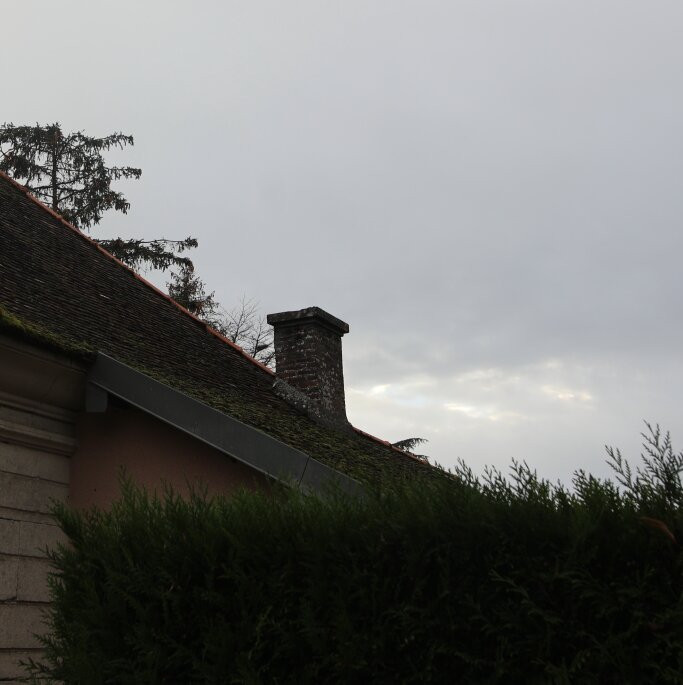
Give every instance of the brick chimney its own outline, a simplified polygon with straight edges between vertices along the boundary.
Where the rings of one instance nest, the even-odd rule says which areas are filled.
[[[277,379],[274,388],[279,394],[313,418],[338,427],[349,426],[346,416],[342,358],[342,336],[349,331],[349,325],[316,306],[300,310],[276,313],[267,315],[267,322],[274,327],[274,342]]]

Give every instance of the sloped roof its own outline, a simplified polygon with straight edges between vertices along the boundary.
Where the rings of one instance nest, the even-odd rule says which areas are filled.
[[[19,185],[0,172],[0,329],[11,334],[29,336],[83,357],[100,351],[245,423],[263,431],[335,469],[366,482],[381,480],[386,476],[414,474],[427,468],[415,459],[362,432],[341,432],[318,425],[273,393],[274,374],[192,315],[36,200]]]

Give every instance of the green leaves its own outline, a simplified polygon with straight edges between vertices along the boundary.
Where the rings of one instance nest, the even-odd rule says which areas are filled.
[[[542,480],[526,463],[513,462],[509,479],[492,468],[481,480],[462,462],[452,475],[384,489],[381,495],[357,501],[334,493],[322,500],[295,492],[239,493],[226,500],[196,493],[185,500],[169,490],[156,498],[123,481],[122,499],[108,511],[74,512],[60,504],[54,513],[72,542],[54,553],[52,633],[45,641],[46,661],[36,672],[69,683],[233,682],[238,683],[400,682],[427,683],[680,683],[683,652],[683,554],[671,538],[683,539],[678,463],[669,441],[654,433],[643,472],[631,477],[631,490],[578,472],[572,490]]]

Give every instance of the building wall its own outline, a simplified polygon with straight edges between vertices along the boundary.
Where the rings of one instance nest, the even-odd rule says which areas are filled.
[[[83,412],[87,370],[67,359],[0,336],[0,684],[18,682],[25,673],[19,661],[41,656],[40,644],[35,635],[47,630],[42,614],[49,605],[47,548],[66,540],[50,514],[51,500],[66,501],[75,507],[107,506],[119,495],[118,472],[122,465],[137,483],[158,491],[164,481],[183,494],[191,484],[207,484],[210,493],[229,493],[240,487],[268,488],[268,478],[176,429],[132,407],[111,400],[106,413],[90,414]]]
[[[105,413],[80,414],[76,423],[77,448],[71,460],[69,503],[76,507],[107,506],[119,496],[119,475],[123,467],[136,483],[144,486],[151,491],[163,492],[163,482],[171,485],[176,492],[187,494],[191,486],[206,485],[209,494],[227,494],[239,488],[258,489],[269,487],[265,476],[175,428],[133,407],[111,401]]]
[[[23,669],[18,662],[29,657],[40,658],[39,642],[33,634],[44,632],[43,612],[49,600],[47,578],[50,568],[45,549],[63,541],[63,535],[49,514],[51,498],[62,502],[68,497],[70,456],[75,448],[75,410],[81,402],[84,372],[75,365],[56,356],[40,352],[0,338],[0,681],[12,682],[22,677]]]

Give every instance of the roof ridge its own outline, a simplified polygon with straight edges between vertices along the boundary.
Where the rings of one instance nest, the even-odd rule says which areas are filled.
[[[80,230],[51,208],[46,205],[37,198],[24,186],[4,172],[0,170],[0,177],[6,180],[44,211],[60,222],[64,226],[92,245],[108,258],[112,260],[157,294],[171,303],[184,314],[190,317],[199,324],[209,333],[240,353],[250,362],[270,375],[275,377],[275,373],[271,369],[248,354],[242,347],[230,340],[218,331],[209,325],[139,274],[119,259],[107,251],[93,239],[86,235]]]
[[[93,239],[69,222],[62,216],[39,200],[24,186],[4,172],[0,171],[0,178],[5,180],[23,195],[67,229],[74,233],[91,245],[109,259],[113,261],[156,294],[169,302],[185,315],[201,326],[208,333],[241,354],[249,362],[272,377],[276,377],[275,372],[251,356],[240,346],[230,340],[177,302],[166,293],[154,285],[105,249]],[[390,442],[377,437],[352,425],[351,427],[357,435],[379,446],[387,448],[404,457],[408,457],[416,462],[423,463],[417,457],[396,447]]]

